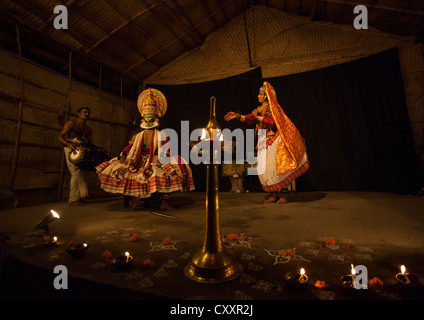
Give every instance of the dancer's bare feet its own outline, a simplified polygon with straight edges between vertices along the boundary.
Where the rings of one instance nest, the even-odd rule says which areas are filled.
[[[138,205],[139,199],[141,198],[137,197],[133,197],[133,203],[131,207],[131,210],[135,210]]]
[[[286,204],[287,202],[287,196],[281,196],[277,202],[279,204]]]
[[[268,203],[275,202],[279,199],[274,195],[272,195],[270,196],[264,200],[264,203]]]
[[[160,205],[160,209],[164,209],[166,210],[173,211],[176,209],[170,205],[167,200],[162,200]]]

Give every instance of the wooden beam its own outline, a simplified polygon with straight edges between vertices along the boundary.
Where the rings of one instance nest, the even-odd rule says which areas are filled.
[[[105,0],[115,11],[116,12],[125,19],[128,20],[128,24],[131,23],[147,38],[154,43],[156,47],[160,48],[161,46],[158,42],[147,33],[132,17],[126,17],[119,8],[117,8],[115,4],[110,2],[110,0]],[[167,52],[165,52],[169,57],[174,58],[176,58]],[[153,5],[150,6],[153,7]]]
[[[61,202],[63,200],[62,196],[63,190],[64,177],[65,163],[66,162],[65,158],[66,156],[63,151],[63,147],[61,145],[61,149],[63,153],[61,160],[60,171],[58,187],[57,202]],[[69,51],[69,60],[68,81],[68,99],[66,117],[66,121],[70,120],[69,119],[70,110],[71,104],[71,97],[72,75],[72,51]]]
[[[19,27],[16,23],[16,37],[18,50],[19,62],[19,96],[18,111],[16,132],[14,148],[13,154],[11,171],[10,176],[10,190],[14,190],[15,181],[16,179],[17,163],[19,156],[20,141],[21,137],[22,124],[23,102],[23,71],[22,52],[20,38]]]
[[[68,98],[67,111],[68,115],[69,115],[71,107],[71,98],[72,80],[72,51],[69,51],[69,61],[68,78]]]
[[[145,7],[146,8],[140,11],[133,16],[129,18],[123,23],[118,26],[110,32],[96,42],[90,47],[86,50],[85,49],[84,53],[87,54],[102,43],[109,38],[114,34],[126,26],[132,21],[144,14],[148,12],[159,4],[156,3]]]
[[[183,37],[179,37],[174,31],[173,28],[169,26],[168,22],[154,9],[156,8],[152,8],[148,10],[152,11],[155,14],[162,23],[174,37],[180,41],[185,48],[187,48],[187,45],[180,39]],[[146,6],[147,8],[148,4],[146,1],[147,0],[142,0],[142,1]],[[152,55],[148,56],[151,57],[151,56]],[[162,47],[162,49],[161,52],[163,49]],[[186,32],[185,34],[187,34]]]
[[[182,34],[164,46],[160,49],[148,56],[148,58],[149,58],[155,55],[165,48],[172,45],[181,38],[188,34],[187,33],[186,31],[184,34]],[[221,6],[212,12],[211,15],[215,14],[217,11],[221,10],[231,2],[232,1],[227,1]],[[137,63],[132,66],[128,68],[124,71],[126,73],[130,71],[138,66],[144,62],[139,62],[141,63]],[[194,26],[193,29],[195,29],[205,21],[209,19],[210,16],[206,17]]]
[[[50,112],[57,114],[58,110],[53,108],[50,106],[36,102],[28,100],[24,98],[22,102],[29,105],[33,108]],[[9,102],[15,102],[19,100],[17,97],[6,93],[0,93],[0,99]],[[97,122],[107,124],[111,122],[98,118],[94,117],[90,117],[90,122]],[[49,126],[43,125],[39,125],[32,123],[27,120],[22,120],[22,124],[29,124],[42,127],[50,128]],[[113,122],[114,126],[128,127],[128,124],[125,123]],[[17,119],[10,119],[4,118],[0,116],[0,119],[12,121],[17,122]],[[64,112],[70,115],[77,115],[76,113],[68,112]],[[56,130],[61,131],[62,128],[58,128],[50,127]]]
[[[227,13],[224,11],[222,11],[222,13],[224,16],[226,22],[227,24],[230,20],[228,17]],[[222,0],[217,0],[217,1],[219,5],[220,6],[222,6],[223,5]],[[245,9],[246,8],[242,9],[245,10]]]
[[[68,47],[68,46],[58,41],[51,38],[45,33],[39,30],[34,28],[30,23],[29,25],[27,20],[22,20],[20,16],[15,16],[10,14],[6,12],[1,12],[6,16],[16,23],[18,23],[21,27],[23,26],[35,34],[35,37],[33,34],[32,39],[35,39],[39,37],[45,38],[49,42],[56,46],[58,45],[69,50],[75,51],[75,48]],[[81,52],[86,58],[98,64],[99,65],[103,65],[115,72],[120,73],[116,68],[110,65],[106,65],[102,62]],[[79,42],[75,37],[69,29],[67,32],[75,41]],[[141,80],[127,76],[126,77],[138,83]],[[63,69],[68,68],[68,65],[64,65]],[[33,45],[36,46],[36,44]]]
[[[248,51],[249,62],[249,66],[252,67],[253,67],[251,55],[250,45],[248,31],[246,16],[246,14],[244,10],[243,13],[244,25],[246,38]]]
[[[102,84],[102,65],[100,65],[99,70],[99,84],[98,88],[99,98],[101,98]]]
[[[101,30],[107,34],[103,37],[101,42],[97,41],[95,45],[93,45],[88,49],[84,51],[84,55],[87,55],[92,49],[96,47],[102,42],[106,40],[111,38],[117,31],[113,31],[109,33],[101,26],[97,23],[85,15],[78,11],[77,11],[79,15],[80,15],[85,19],[94,25]],[[143,53],[140,52],[130,47],[125,43],[118,37],[116,37],[121,44],[131,50],[137,54],[143,59],[147,60]],[[119,28],[120,31],[123,28],[119,27],[114,29],[116,30]],[[128,21],[123,25],[128,25]],[[150,61],[153,64],[157,66],[154,62]]]
[[[163,5],[167,10],[169,14],[173,16],[175,20],[181,22],[181,23],[188,34],[190,34],[193,40],[199,45],[202,43],[203,39],[201,35],[199,33],[193,26],[189,18],[185,13],[181,6],[176,1],[172,2],[175,7],[177,10],[178,14],[184,18],[183,20],[179,18],[174,14],[172,9],[166,4],[164,0],[160,0]]]
[[[123,108],[123,77],[121,74],[120,85],[120,100],[121,108]]]
[[[218,27],[218,25],[213,16],[213,14],[211,14],[211,12],[208,7],[206,2],[204,1],[200,1],[203,7],[206,11],[208,13],[208,17],[210,17],[210,19],[215,26],[216,30]]]
[[[313,21],[314,19],[315,14],[317,5],[317,2],[320,0],[314,0],[313,4],[309,18],[309,20]]]

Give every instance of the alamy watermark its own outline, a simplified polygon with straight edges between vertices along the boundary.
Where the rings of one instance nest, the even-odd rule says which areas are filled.
[[[53,21],[53,25],[55,29],[68,29],[68,11],[66,6],[64,5],[59,5],[55,6],[53,13],[58,14],[54,19]]]
[[[363,289],[368,289],[368,273],[367,268],[363,265],[359,265],[354,267],[355,273],[354,281],[353,283],[353,287],[358,290]],[[359,274],[355,274],[358,273],[359,271]]]
[[[359,290],[364,289],[368,289],[368,271],[366,266],[362,265],[358,265],[353,267],[355,272],[353,284],[353,288]],[[56,290],[68,289],[68,271],[66,266],[62,265],[56,265],[53,271],[54,274],[59,274],[54,278],[53,285]]]
[[[53,271],[54,274],[60,274],[54,278],[53,285],[55,289],[59,290],[64,289],[68,289],[68,271],[65,265],[56,265]]]
[[[53,13],[58,14],[54,19],[53,24],[55,29],[68,29],[68,11],[66,5],[58,5],[54,7]],[[368,11],[366,5],[356,5],[354,8],[353,13],[358,14],[355,18],[353,22],[355,29],[368,29]]]
[[[362,5],[356,5],[354,8],[353,13],[358,14],[355,18],[353,22],[354,28],[357,29],[368,29],[368,11],[366,6]]]
[[[247,175],[259,175],[265,173],[266,163],[266,129],[261,129],[257,130],[257,151],[255,143],[255,129],[246,129],[246,138],[242,129],[236,129],[233,131],[227,128],[222,130],[218,129],[213,129],[211,138],[208,131],[204,129],[194,129],[190,134],[189,121],[181,121],[181,134],[179,140],[178,133],[173,129],[163,129],[160,133],[160,140],[164,143],[169,137],[169,141],[161,146],[158,153],[160,163],[165,164],[169,163],[177,165],[178,155],[186,161],[196,165],[201,163],[206,164],[221,164],[222,158],[224,164],[232,164],[234,154],[236,164],[243,164],[246,162],[252,166],[247,168]],[[191,141],[199,141],[190,151],[189,146]],[[235,142],[235,146],[233,148],[233,142]],[[181,142],[179,149],[179,141]]]

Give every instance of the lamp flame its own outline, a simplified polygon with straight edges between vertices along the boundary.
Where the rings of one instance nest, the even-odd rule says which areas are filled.
[[[354,268],[353,264],[351,264],[351,274],[354,275],[356,274],[356,272]]]
[[[51,214],[52,212],[53,217],[58,219],[59,218],[60,218],[59,214],[53,210],[50,210]]]
[[[405,275],[406,269],[406,268],[403,264],[401,267],[401,271],[402,275]]]
[[[200,138],[200,140],[204,140],[206,137],[206,131],[203,127],[202,132],[202,134]]]
[[[300,272],[302,276],[306,273],[305,272],[304,268],[301,268]]]
[[[219,131],[217,135],[218,140],[222,142],[223,140],[224,142],[224,137],[220,130]]]

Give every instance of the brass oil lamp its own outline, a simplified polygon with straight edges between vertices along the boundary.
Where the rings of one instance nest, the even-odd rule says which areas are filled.
[[[219,283],[229,281],[238,277],[243,272],[243,267],[233,254],[227,250],[222,240],[220,228],[219,213],[219,187],[218,172],[219,164],[214,163],[211,156],[209,162],[206,166],[207,175],[206,184],[206,224],[204,241],[202,249],[195,253],[190,260],[184,271],[186,276],[195,281],[203,283]],[[210,150],[213,150],[214,130],[221,130],[216,119],[215,111],[216,97],[210,97],[210,116],[209,121],[205,129],[209,134]]]

